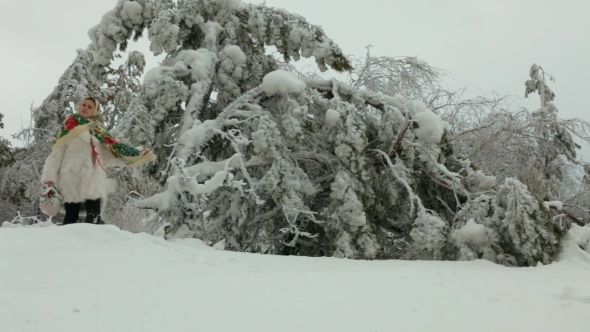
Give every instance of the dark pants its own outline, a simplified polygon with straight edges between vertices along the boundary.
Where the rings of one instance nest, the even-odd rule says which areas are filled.
[[[94,200],[87,200],[83,203],[64,203],[66,213],[62,225],[77,223],[78,221],[81,204],[85,205],[86,214],[85,223],[92,223],[97,224],[101,222],[100,212],[100,199]]]

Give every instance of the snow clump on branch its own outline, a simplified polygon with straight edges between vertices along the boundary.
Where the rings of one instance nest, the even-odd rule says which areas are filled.
[[[264,76],[262,84],[262,88],[266,94],[270,96],[274,95],[278,93],[299,93],[303,92],[307,85],[302,81],[293,73],[285,71],[278,70],[268,74]]]

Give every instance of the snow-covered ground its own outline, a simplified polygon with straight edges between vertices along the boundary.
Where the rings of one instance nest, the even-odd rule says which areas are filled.
[[[44,332],[219,331],[327,332],[444,331],[495,332],[590,331],[590,261],[585,259],[583,250],[558,263],[531,268],[507,268],[484,261],[458,262],[352,261],[340,259],[268,256],[217,251],[196,240],[167,241],[149,235],[124,232],[115,227],[80,224],[61,227],[0,228],[0,332],[40,331]]]

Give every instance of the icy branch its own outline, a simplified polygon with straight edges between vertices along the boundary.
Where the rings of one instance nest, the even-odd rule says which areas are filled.
[[[384,152],[380,150],[377,149],[373,150],[377,152],[380,154],[384,157],[388,164],[392,173],[397,180],[404,185],[407,191],[409,196],[410,206],[411,206],[409,215],[411,216],[414,215],[414,211],[415,209],[414,204],[414,200],[416,200],[422,209],[421,202],[419,198],[414,193],[412,189],[408,183],[398,175],[392,162],[391,161],[390,157]]]

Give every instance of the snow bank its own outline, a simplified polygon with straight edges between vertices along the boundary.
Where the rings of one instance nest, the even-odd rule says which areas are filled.
[[[357,261],[327,258],[259,255],[216,250],[194,239],[168,241],[145,234],[132,234],[108,225],[78,224],[58,227],[0,229],[0,331],[55,332],[105,331],[114,332],[140,331],[145,332],[193,332],[196,325],[187,322],[197,322],[198,330],[254,332],[279,331],[283,332],[436,331],[470,332],[527,331],[548,331],[587,332],[589,327],[590,270],[585,266],[564,262],[533,268],[508,268],[483,261],[457,262],[409,261]]]
[[[1,227],[5,229],[8,228],[21,228],[25,227],[28,228],[33,227],[31,228],[46,227],[52,227],[56,225],[49,220],[44,222],[39,222],[35,224],[31,225],[24,225],[20,223],[14,223],[7,221],[2,222]]]
[[[304,91],[307,85],[294,74],[287,71],[277,70],[267,74],[263,79],[262,88],[266,94],[271,95],[278,93],[300,93]]]
[[[557,260],[560,261],[576,261],[590,264],[590,226],[586,226],[582,227],[574,223],[563,240],[563,249]]]

